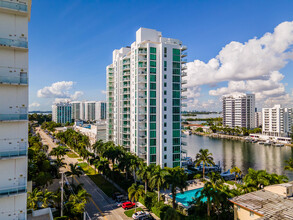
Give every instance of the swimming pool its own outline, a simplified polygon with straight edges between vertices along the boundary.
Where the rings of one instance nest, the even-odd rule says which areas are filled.
[[[185,193],[180,193],[176,195],[176,201],[181,203],[185,206],[189,206],[189,202],[193,201],[192,200],[192,197],[195,197],[195,195],[197,192],[202,190],[202,188],[200,188],[196,189],[183,192]],[[204,202],[207,200],[205,199],[201,200]],[[200,195],[199,193],[198,196]]]

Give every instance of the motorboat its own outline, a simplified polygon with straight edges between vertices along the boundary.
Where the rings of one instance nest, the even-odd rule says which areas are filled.
[[[234,180],[235,178],[235,172],[233,173],[230,172],[230,168],[229,170],[220,174],[223,179],[226,180]]]
[[[183,133],[187,135],[191,135],[193,133],[189,130],[184,130]]]
[[[274,145],[274,146],[279,147],[283,147],[284,145],[285,144],[277,143],[275,144]]]
[[[272,145],[272,142],[268,140],[265,142],[264,141],[264,145],[267,146]]]

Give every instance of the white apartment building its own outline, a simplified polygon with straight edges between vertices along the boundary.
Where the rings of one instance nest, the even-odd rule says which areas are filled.
[[[77,120],[92,121],[105,120],[106,118],[106,102],[100,101],[73,101],[72,103],[71,101],[72,107],[72,119]]]
[[[281,105],[276,105],[272,108],[263,108],[262,111],[262,133],[266,135],[282,137],[287,137],[291,134],[292,130],[292,123],[293,117],[292,108],[284,108],[283,109]]]
[[[183,96],[181,96],[182,86],[186,81],[180,78],[186,75],[186,66],[181,66],[187,61],[182,58],[188,55],[184,52],[187,48],[179,40],[168,38],[163,38],[161,33],[155,30],[144,28],[140,28],[136,33],[136,41],[129,46],[113,51],[113,63],[107,67],[107,119],[108,125],[107,130],[108,136],[107,138],[115,143],[123,146],[130,151],[135,153],[149,164],[157,164],[163,167],[175,167],[181,165],[181,144],[185,144],[181,142],[181,108]]]
[[[71,123],[72,121],[72,107],[71,103],[65,102],[62,102],[58,103],[54,103],[52,106],[52,121],[53,121],[57,123],[61,123],[63,124],[68,122]]]
[[[0,100],[0,176],[0,219],[11,220],[22,220],[27,219],[26,208],[27,210],[27,191],[28,163],[27,159],[28,137],[28,23],[30,19],[31,1],[27,0],[17,1],[18,0],[4,1],[0,0]]]
[[[262,124],[262,112],[255,112],[255,127],[260,127]]]
[[[255,95],[253,94],[236,94],[232,95],[226,95],[222,97],[223,105],[223,124],[224,126],[228,126],[232,128],[239,127],[245,127],[249,129],[255,127]]]

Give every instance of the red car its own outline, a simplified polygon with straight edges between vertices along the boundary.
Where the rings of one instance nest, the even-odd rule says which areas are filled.
[[[125,202],[122,204],[122,208],[125,209],[129,209],[134,207],[135,205],[135,203],[131,202]]]

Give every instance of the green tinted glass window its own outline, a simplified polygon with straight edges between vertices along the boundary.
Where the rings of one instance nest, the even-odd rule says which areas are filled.
[[[173,99],[172,102],[173,102],[173,106],[180,106],[180,99]]]
[[[156,131],[150,131],[150,138],[156,138]]]
[[[150,129],[156,129],[156,123],[150,123]]]
[[[173,90],[180,90],[180,84],[178,83],[173,83]]]
[[[152,67],[156,67],[156,61],[150,61],[150,66]]]
[[[150,139],[150,146],[156,146],[156,139]]]
[[[180,165],[180,161],[178,162],[173,162],[173,168],[181,166]]]
[[[173,153],[180,153],[180,146],[173,146]]]
[[[156,75],[150,75],[150,82],[156,82]]]
[[[150,115],[150,120],[151,122],[156,121],[156,115]]]
[[[173,55],[180,55],[180,50],[178,49],[173,49]]]
[[[154,54],[150,54],[150,60],[156,60],[156,55]]]
[[[181,92],[179,91],[173,91],[173,98],[180,98],[180,96]]]
[[[150,47],[150,53],[156,53],[156,48],[154,47]],[[179,51],[179,53],[180,53],[180,52]]]
[[[150,68],[150,73],[156,73],[156,68]]]
[[[180,159],[180,154],[173,154],[173,161],[179,161]]]
[[[179,62],[177,63],[178,62],[173,62],[173,68],[177,68],[180,69],[180,63]]]
[[[173,61],[178,61],[179,63],[180,59],[180,56],[177,56],[173,55]]]
[[[150,83],[150,89],[155,90],[156,88],[156,83]]]
[[[151,114],[156,113],[156,107],[150,107],[150,112]]]
[[[173,129],[180,129],[180,123],[173,123]]]
[[[178,75],[180,75],[180,69],[173,69],[173,74]]]
[[[150,97],[152,98],[156,98],[156,91],[150,91]]]
[[[173,82],[180,82],[180,76],[173,76]]]
[[[150,162],[156,162],[156,155],[150,155]]]
[[[173,130],[173,137],[175,138],[176,137],[180,137],[180,135],[181,131],[179,130]]]
[[[150,104],[151,106],[155,106],[156,104],[156,99],[150,99]]]
[[[180,121],[180,115],[173,115],[173,121]]]
[[[180,113],[180,107],[173,107],[173,113],[176,113],[174,114],[178,113],[177,114]]]
[[[156,154],[156,147],[150,147],[150,154]]]

